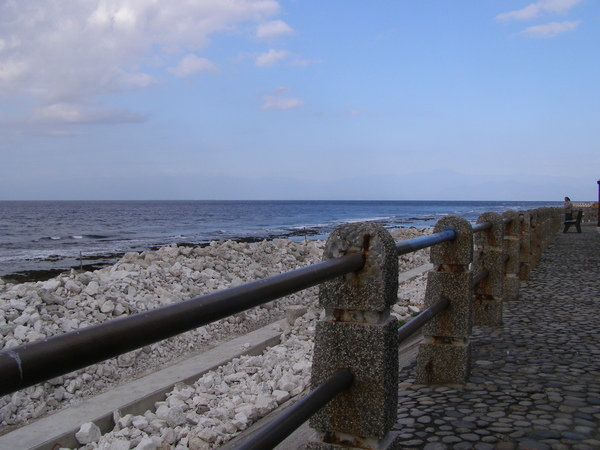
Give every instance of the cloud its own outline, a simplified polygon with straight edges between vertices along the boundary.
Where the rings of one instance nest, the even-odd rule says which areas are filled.
[[[29,97],[46,115],[53,110],[55,119],[73,120],[74,115],[63,108],[65,104],[78,105],[89,114],[93,99],[112,94],[146,88],[158,83],[160,77],[169,67],[177,74],[190,74],[202,71],[214,71],[216,67],[199,57],[195,61],[189,54],[206,48],[213,34],[227,32],[233,33],[245,27],[265,25],[264,35],[282,33],[285,27],[272,25],[274,16],[279,13],[280,7],[277,0],[205,0],[201,1],[173,0],[140,1],[134,0],[82,0],[75,2],[59,0],[0,1],[0,97],[23,95]],[[95,102],[96,115],[102,120],[102,104]]]
[[[294,34],[294,30],[287,24],[281,20],[275,20],[258,26],[256,34],[257,38],[264,40],[270,40],[281,36],[290,35]]]
[[[563,14],[575,6],[579,4],[581,0],[540,0],[537,2],[529,5],[519,10],[516,10],[500,14],[495,18],[498,20],[504,21],[515,20],[528,20],[533,19],[539,16],[543,13],[554,13]]]
[[[261,67],[269,67],[286,58],[290,54],[284,50],[278,50],[270,49],[269,52],[261,54],[257,57],[255,61],[255,65]]]
[[[211,61],[205,58],[200,58],[193,54],[189,54],[181,60],[177,66],[168,69],[169,72],[179,77],[184,77],[200,73],[218,73],[219,71],[218,67]]]
[[[270,94],[268,94],[263,97],[264,102],[261,109],[266,110],[272,109],[275,110],[287,110],[296,108],[302,106],[305,102],[301,98],[288,97],[284,96],[292,90],[285,87],[280,87]]]
[[[542,25],[534,26],[527,28],[520,33],[528,37],[537,38],[547,38],[554,37],[561,34],[575,30],[579,25],[582,21],[569,21],[571,22],[564,21],[566,22],[552,22]]]
[[[57,124],[61,123],[70,124],[99,123],[133,123],[145,121],[147,118],[143,115],[124,110],[113,110],[103,109],[88,105],[83,105],[76,103],[54,103],[54,104],[42,106],[35,108],[32,115],[34,122],[38,123]]]

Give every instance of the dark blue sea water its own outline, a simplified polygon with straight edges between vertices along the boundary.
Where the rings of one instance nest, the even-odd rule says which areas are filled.
[[[0,205],[0,276],[26,271],[57,269],[65,270],[85,264],[114,262],[118,255],[131,251],[142,251],[173,243],[205,244],[213,240],[241,239],[258,240],[280,237],[298,240],[305,239],[325,239],[332,230],[340,224],[357,221],[376,221],[389,228],[404,227],[430,227],[444,215],[457,215],[474,222],[482,212],[531,209],[541,206],[560,206],[557,202],[390,201],[39,201],[2,201]]]

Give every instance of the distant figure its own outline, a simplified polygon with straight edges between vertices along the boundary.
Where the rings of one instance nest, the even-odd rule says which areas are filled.
[[[563,208],[565,212],[565,220],[572,220],[572,213],[573,207],[569,197],[565,197],[565,202]]]

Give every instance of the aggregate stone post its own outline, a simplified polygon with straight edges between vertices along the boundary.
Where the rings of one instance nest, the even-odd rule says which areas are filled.
[[[502,217],[508,220],[504,227],[504,254],[508,256],[508,260],[504,262],[504,277],[503,296],[504,300],[516,300],[519,294],[520,284],[519,274],[520,266],[521,236],[519,215],[514,211],[507,211],[503,213]]]
[[[543,235],[542,240],[541,251],[539,255],[541,259],[541,254],[545,251],[549,244],[554,233],[553,232],[551,224],[550,208],[545,207],[541,209],[543,223],[542,230]]]
[[[554,208],[554,232],[555,234],[559,232],[562,227],[562,212],[560,208]]]
[[[529,280],[531,269],[531,216],[528,210],[519,214],[520,218],[520,232],[521,236],[520,257],[519,277],[520,281],[525,281]]]
[[[448,216],[438,221],[433,232],[438,233],[449,227],[454,227],[458,236],[452,241],[441,243],[432,247],[430,259],[434,266],[428,277],[425,300],[425,308],[445,297],[449,302],[449,306],[431,321],[423,327],[424,341],[419,347],[416,371],[416,384],[447,384],[464,383],[469,377],[471,361],[471,350],[469,338],[472,327],[472,280],[473,274],[470,268],[473,257],[473,234],[471,224],[464,219],[454,216]]]
[[[473,309],[473,324],[483,326],[500,326],[502,322],[502,307],[504,276],[504,221],[499,214],[492,212],[486,212],[477,218],[477,224],[489,222],[493,226],[486,230],[474,234],[475,250],[473,265],[473,270],[476,275],[487,269],[489,275],[474,286]]]
[[[321,284],[319,296],[320,306],[325,309],[325,318],[316,327],[311,383],[314,389],[342,368],[350,369],[354,376],[354,382],[348,390],[342,392],[310,419],[310,426],[316,430],[316,437],[309,442],[310,449],[339,449],[343,448],[380,449],[389,448],[398,433],[390,433],[392,426],[396,423],[398,394],[398,324],[396,319],[390,315],[390,308],[397,302],[398,280],[398,257],[394,240],[384,228],[374,223],[356,223],[342,226],[333,231],[327,241],[324,251],[324,260],[355,252],[363,254],[365,258],[365,267],[358,272],[349,274]]]
[[[531,234],[530,249],[530,265],[532,271],[537,267],[537,263],[541,257],[541,227],[539,209],[529,210],[531,220],[530,221]]]

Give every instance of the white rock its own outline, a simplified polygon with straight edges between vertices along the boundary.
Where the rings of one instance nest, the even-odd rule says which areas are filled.
[[[21,341],[25,341],[27,337],[27,333],[30,331],[29,327],[22,325],[18,325],[13,329],[13,334],[15,338]]]
[[[161,404],[156,410],[156,416],[162,419],[164,419],[166,420],[169,414],[170,410],[170,408],[165,404]]]
[[[139,416],[135,416],[132,421],[131,425],[139,430],[143,430],[148,427],[149,424],[145,417]]]
[[[84,445],[89,444],[93,442],[98,442],[101,436],[101,432],[99,428],[93,422],[89,422],[82,425],[79,430],[75,435],[76,438],[79,443]]]
[[[57,290],[61,285],[60,281],[56,278],[45,281],[43,284],[43,288],[45,289],[49,292],[53,292]]]
[[[293,390],[293,389],[297,387],[297,383],[294,382],[287,377],[282,377],[277,383],[277,385],[280,390],[289,392]]]
[[[148,436],[144,436],[141,440],[139,444],[134,448],[137,450],[156,450],[159,446],[162,443],[158,442],[154,439]]]
[[[257,408],[253,405],[249,404],[245,404],[241,406],[236,408],[237,413],[243,413],[245,417],[249,420],[254,420],[257,416]],[[237,418],[237,414],[233,417]]]
[[[210,429],[204,428],[198,433],[198,437],[203,440],[207,442],[212,443],[216,442],[219,436],[218,435],[215,431]]]
[[[294,305],[287,307],[285,311],[286,315],[286,318],[289,324],[290,325],[294,325],[296,319],[302,316],[307,313],[307,309],[305,306],[301,305]]]
[[[289,392],[281,390],[273,390],[273,395],[278,404],[280,404],[286,401],[290,398],[290,396]]]
[[[232,419],[232,424],[237,428],[241,430],[245,429],[246,428],[249,421],[248,417],[242,412],[237,412],[239,413],[236,413],[233,420]]]
[[[137,351],[133,351],[120,355],[117,359],[117,361],[118,367],[123,368],[130,367],[134,365],[136,361],[137,353]]]
[[[98,282],[94,281],[91,281],[84,290],[84,293],[93,296],[97,295],[97,294],[99,290],[99,286]]]
[[[209,443],[201,439],[200,437],[196,436],[191,436],[188,441],[188,446],[189,450],[209,450],[211,447]]]
[[[169,410],[168,414],[166,419],[169,426],[174,427],[186,423],[186,417],[181,407],[175,406]]]
[[[82,290],[82,286],[74,281],[72,280],[68,280],[65,284],[65,288],[71,292],[77,294],[79,294]]]
[[[105,448],[108,450],[129,450],[130,448],[130,444],[128,441],[119,439],[115,439],[111,441],[109,446]]]
[[[266,415],[278,406],[277,401],[272,398],[263,395],[259,395],[256,400],[255,406],[256,408],[258,417],[262,417]]]
[[[175,442],[177,437],[175,431],[171,428],[164,428],[161,435],[162,441],[166,444],[171,445]]]
[[[114,311],[116,306],[114,302],[110,300],[106,300],[102,305],[100,309],[101,312],[105,314],[108,314]]]
[[[21,311],[25,310],[27,308],[27,304],[25,301],[16,299],[11,299],[9,303],[11,308]]]

